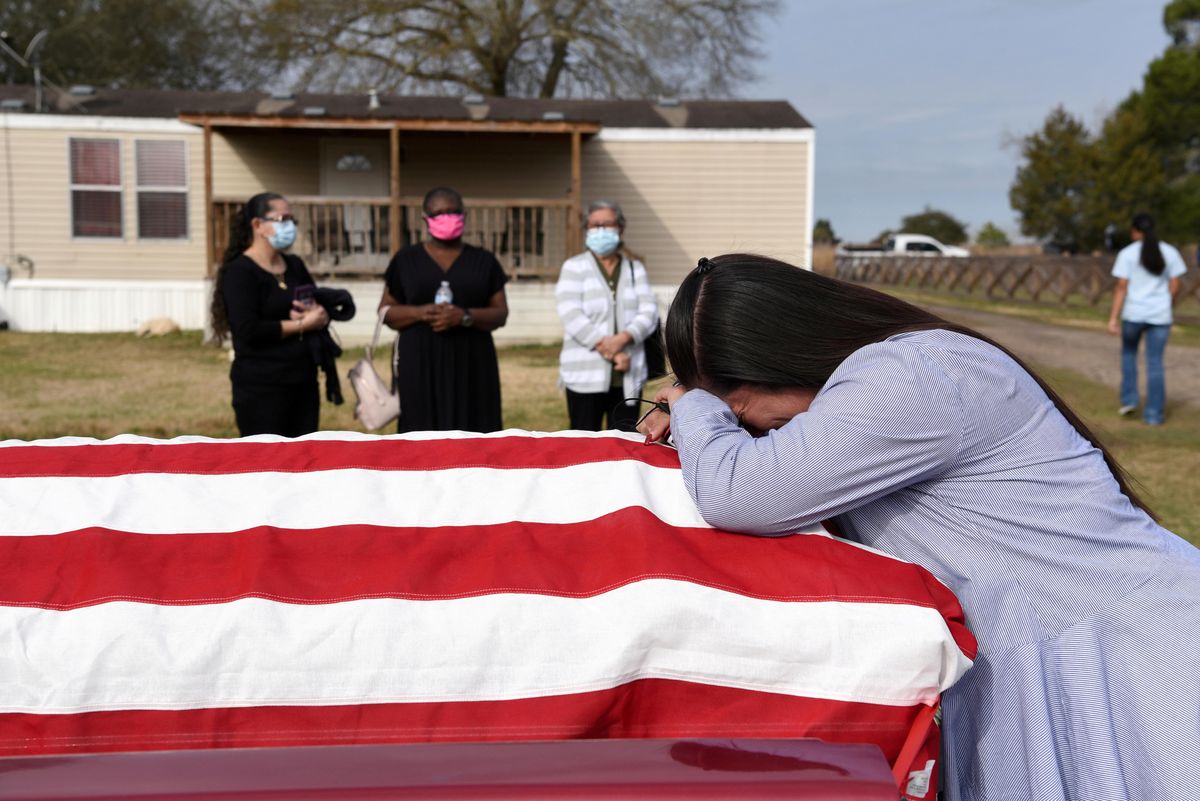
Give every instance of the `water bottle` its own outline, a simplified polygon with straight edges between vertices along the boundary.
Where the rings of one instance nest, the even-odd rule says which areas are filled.
[[[453,293],[448,281],[443,280],[440,286],[435,293],[434,302],[435,305],[450,304],[453,302]]]

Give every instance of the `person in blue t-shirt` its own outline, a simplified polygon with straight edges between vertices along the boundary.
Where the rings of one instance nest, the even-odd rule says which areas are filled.
[[[1172,324],[1172,307],[1180,287],[1180,278],[1186,271],[1186,266],[1177,248],[1158,240],[1153,217],[1142,212],[1133,218],[1131,235],[1133,242],[1118,253],[1111,273],[1117,279],[1108,329],[1111,333],[1120,335],[1122,343],[1122,372],[1119,414],[1127,415],[1135,411],[1139,404],[1137,369],[1137,351],[1144,334],[1146,341],[1147,396],[1142,418],[1148,425],[1160,425],[1164,422],[1165,388],[1163,355]]]

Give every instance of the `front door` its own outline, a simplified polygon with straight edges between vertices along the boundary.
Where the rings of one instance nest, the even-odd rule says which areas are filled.
[[[321,143],[321,164],[320,189],[322,195],[347,198],[354,197],[386,198],[389,194],[388,181],[391,167],[388,162],[388,140],[381,138],[356,137],[352,138],[322,138]]]
[[[386,241],[387,231],[387,204],[374,203],[370,204],[349,202],[357,198],[377,200],[388,197],[390,169],[388,158],[388,141],[383,138],[350,137],[346,138],[322,138],[321,143],[320,191],[323,196],[341,199],[347,201],[334,206],[332,216],[341,235],[330,238],[325,246],[335,251],[329,254],[331,260],[343,268],[360,269],[375,269],[385,262],[389,245]]]

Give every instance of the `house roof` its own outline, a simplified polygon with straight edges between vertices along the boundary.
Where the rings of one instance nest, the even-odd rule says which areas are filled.
[[[383,122],[390,120],[441,120],[471,122],[541,122],[548,118],[569,123],[591,123],[610,128],[777,129],[805,129],[813,126],[785,100],[690,100],[666,104],[650,100],[585,100],[488,97],[477,103],[454,97],[379,95],[379,108],[370,109],[367,94],[336,94],[302,93],[287,99],[276,99],[262,92],[191,91],[97,88],[91,95],[60,94],[51,90],[46,91],[46,110],[56,114],[123,117],[168,118],[203,116],[305,119],[313,116]],[[0,85],[0,98],[25,100],[25,113],[31,113],[35,90],[29,86]],[[323,114],[314,114],[313,109],[323,109]]]

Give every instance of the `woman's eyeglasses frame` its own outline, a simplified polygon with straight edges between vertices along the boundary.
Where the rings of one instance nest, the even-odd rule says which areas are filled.
[[[633,426],[634,432],[654,411],[660,411],[670,416],[670,409],[667,403],[641,398],[625,398],[618,402],[613,408],[609,416],[610,420],[614,419],[622,406],[627,406],[633,404],[650,404],[651,408],[641,415]],[[663,444],[671,445],[669,433],[667,437],[663,440]]]

